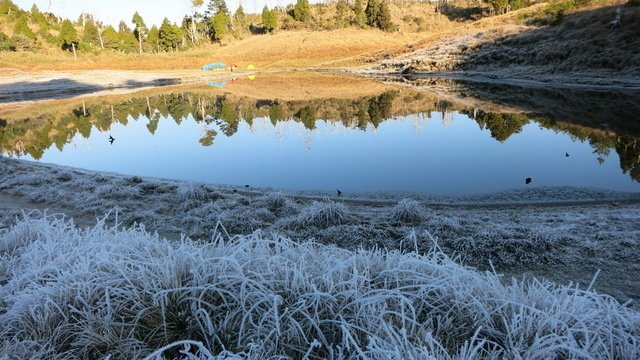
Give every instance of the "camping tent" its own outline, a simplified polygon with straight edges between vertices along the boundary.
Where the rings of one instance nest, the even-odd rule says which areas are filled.
[[[251,70],[255,69],[255,66],[251,64],[247,66],[247,70]]]
[[[225,65],[225,64],[221,62],[215,62],[208,64],[204,65],[202,69],[206,71],[213,70],[215,69],[218,70],[226,66]]]
[[[229,83],[224,81],[222,82],[215,83],[211,82],[208,82],[208,85],[215,87],[222,87],[226,85],[229,85]]]

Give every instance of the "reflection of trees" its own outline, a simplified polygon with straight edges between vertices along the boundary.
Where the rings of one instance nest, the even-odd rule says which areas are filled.
[[[219,97],[217,103],[217,110],[215,116],[218,121],[217,122],[223,133],[227,136],[231,136],[237,132],[240,120],[240,116],[237,110],[234,105],[234,103],[225,97]]]
[[[212,129],[209,129],[205,130],[204,135],[200,140],[199,138],[199,143],[206,147],[212,146],[217,135],[216,131]]]
[[[512,135],[516,133],[520,133],[525,125],[529,123],[529,119],[525,116],[521,114],[499,113],[486,113],[482,111],[476,111],[475,113],[466,111],[461,111],[476,121],[482,130],[489,129],[493,138],[501,142],[505,141]]]
[[[308,130],[313,130],[316,128],[315,124],[317,119],[316,116],[316,110],[310,107],[306,107],[301,109],[297,112],[295,116],[304,124],[305,128],[310,129]]]
[[[599,162],[603,163],[605,158],[614,148],[619,155],[621,168],[624,173],[628,173],[635,181],[640,181],[640,144],[635,136],[619,135],[611,132],[560,122],[553,120],[535,117],[530,118],[523,114],[499,113],[487,113],[480,111],[470,111],[464,110],[460,111],[473,119],[478,123],[481,129],[489,129],[493,138],[502,142],[506,140],[512,135],[521,131],[523,127],[531,121],[538,123],[541,127],[568,134],[575,140],[588,142],[593,148]]]
[[[260,100],[244,97],[186,92],[129,98],[113,104],[101,102],[84,104],[55,112],[27,116],[17,121],[0,120],[0,151],[16,155],[28,154],[37,159],[41,158],[45,150],[53,146],[62,149],[77,133],[88,138],[94,127],[101,131],[109,131],[115,122],[125,124],[129,121],[148,121],[147,128],[150,133],[155,133],[160,123],[170,117],[178,124],[190,116],[205,127],[203,135],[198,141],[204,146],[212,146],[219,132],[231,137],[236,133],[242,120],[250,125],[254,118],[269,118],[274,127],[279,122],[291,119],[298,121],[308,129],[315,130],[318,117],[330,122],[341,122],[346,128],[366,130],[370,124],[375,127],[396,116],[439,111],[451,114],[457,106],[446,100],[432,99],[428,101],[422,93],[388,91],[375,96],[369,96],[357,99],[329,99],[284,101],[280,100]],[[542,127],[565,133],[577,140],[589,142],[597,155],[601,160],[614,149],[619,153],[621,170],[640,182],[640,145],[637,137],[578,125],[529,114],[495,113],[464,109],[459,111],[475,120],[482,129],[488,129],[492,137],[502,142],[514,134],[519,133],[528,122],[534,121]]]
[[[615,150],[618,152],[620,159],[620,164],[621,168],[624,173],[628,172],[633,179],[640,181],[640,144],[637,138],[626,136],[620,136]]]
[[[382,94],[369,100],[368,103],[368,109],[369,121],[377,128],[381,122],[385,120],[390,118],[392,114],[391,111],[394,98],[396,97],[397,93],[393,91],[389,91]]]
[[[280,121],[284,120],[286,116],[285,110],[282,104],[278,103],[275,103],[269,107],[269,117],[271,121],[271,122],[274,126]]]
[[[454,104],[451,102],[447,100],[440,100],[435,103],[435,110],[439,112],[441,112],[443,125],[452,123],[453,119],[453,114],[452,112],[454,108]]]

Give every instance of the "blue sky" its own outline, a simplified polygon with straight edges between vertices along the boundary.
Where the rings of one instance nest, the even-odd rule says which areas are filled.
[[[51,3],[50,11],[61,16],[76,20],[80,14],[84,12],[93,14],[97,19],[107,24],[117,25],[121,19],[130,24],[133,13],[138,10],[149,27],[153,24],[160,25],[164,17],[168,17],[171,21],[180,22],[189,9],[188,0],[13,0],[16,4],[25,9],[30,9],[34,3],[43,11],[49,10],[49,3]],[[249,12],[259,12],[266,3],[271,7],[284,5],[295,2],[292,0],[242,0],[243,7]],[[239,0],[227,0],[227,4],[231,11],[235,11],[239,4]],[[209,1],[205,0],[205,5],[202,10],[203,11]]]

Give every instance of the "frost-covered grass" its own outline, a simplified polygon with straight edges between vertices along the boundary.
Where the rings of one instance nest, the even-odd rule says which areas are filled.
[[[296,243],[276,235],[265,237],[259,232],[229,239],[217,234],[212,242],[169,241],[148,233],[142,226],[124,229],[101,222],[93,228],[78,228],[64,218],[32,215],[20,220],[13,227],[0,230],[0,358],[37,358],[60,359],[99,358],[231,358],[358,359],[547,359],[557,358],[640,359],[640,314],[608,296],[567,286],[561,287],[540,281],[502,283],[497,275],[460,266],[438,250],[423,255],[381,250],[348,250],[312,243]]]
[[[268,233],[278,233],[296,242],[313,241],[350,250],[382,248],[390,250],[410,250],[425,254],[435,248],[428,234],[438,239],[439,248],[450,257],[460,257],[462,263],[486,270],[493,266],[498,272],[542,276],[560,283],[576,282],[587,283],[598,269],[602,270],[595,288],[614,296],[621,301],[635,300],[634,306],[640,308],[640,262],[640,204],[633,194],[566,188],[535,188],[482,197],[451,198],[446,206],[443,199],[429,199],[419,195],[404,199],[406,194],[393,198],[353,199],[350,194],[329,198],[317,194],[270,191],[101,173],[48,165],[0,157],[0,228],[15,223],[16,210],[36,208],[65,213],[84,226],[93,226],[97,218],[110,211],[110,221],[114,221],[117,212],[120,224],[128,227],[142,223],[151,231],[173,240],[179,240],[182,234],[207,242],[218,231],[231,235],[249,235],[258,230]],[[510,205],[530,201],[559,201],[570,200],[567,205]],[[579,204],[582,198],[599,200],[592,204]],[[474,205],[460,205],[459,201],[477,201]],[[509,205],[486,204],[503,201]]]
[[[413,199],[405,198],[400,201],[392,210],[391,219],[393,222],[404,223],[411,223],[415,224],[419,223],[423,221],[425,216],[425,210],[418,201]]]
[[[325,199],[322,201],[313,201],[310,206],[306,207],[299,215],[295,222],[301,227],[325,228],[337,225],[341,225],[349,222],[352,217],[347,207],[344,203],[331,201],[333,200]]]

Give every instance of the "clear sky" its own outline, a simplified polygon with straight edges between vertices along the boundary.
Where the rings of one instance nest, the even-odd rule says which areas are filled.
[[[165,16],[178,24],[189,10],[188,0],[12,0],[19,6],[27,10],[35,3],[41,11],[49,11],[57,15],[75,20],[84,12],[92,14],[99,20],[107,24],[117,25],[121,19],[130,24],[133,13],[138,10],[149,27],[153,24],[160,25]],[[227,0],[227,5],[233,13],[241,1],[246,12],[259,12],[266,3],[269,7],[280,6],[295,2],[295,0]],[[205,11],[206,5],[209,1],[205,0],[201,12]]]

